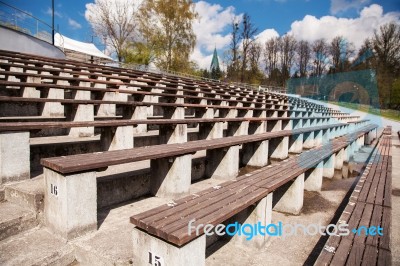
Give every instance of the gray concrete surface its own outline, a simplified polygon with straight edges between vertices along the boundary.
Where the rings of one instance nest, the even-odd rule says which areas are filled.
[[[400,162],[400,143],[399,138],[397,134],[392,136],[392,146],[393,144],[392,153],[392,168],[393,166],[392,173],[392,227],[391,231],[392,241],[392,259],[393,265],[400,265]]]
[[[66,239],[71,239],[82,235],[89,231],[96,230],[97,226],[97,200],[96,177],[96,172],[89,172],[67,175],[63,175],[46,168],[44,169],[45,201],[44,208],[45,224],[56,234]]]
[[[70,244],[66,244],[64,240],[55,236],[44,228],[34,228],[32,229],[0,242],[0,265],[15,266],[47,265],[69,265],[75,261],[74,250]]]
[[[31,36],[18,31],[13,30],[3,26],[0,26],[0,49],[5,50],[19,52],[34,54],[44,56],[57,58],[64,59],[65,55],[60,49],[44,41],[38,39]]]
[[[10,182],[24,180],[30,178],[30,162],[29,164],[30,157],[29,132],[0,132],[0,184],[4,184]]]

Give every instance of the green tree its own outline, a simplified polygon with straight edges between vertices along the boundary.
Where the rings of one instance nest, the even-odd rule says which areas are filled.
[[[153,52],[150,46],[145,43],[141,42],[137,42],[133,43],[130,43],[126,49],[122,53],[124,60],[125,63],[132,63],[137,64],[144,65],[148,66],[154,59],[153,54]]]
[[[190,54],[193,50],[196,42],[196,37],[192,28],[192,22],[198,16],[194,9],[194,3],[190,0],[144,0],[140,8],[139,15],[139,30],[145,41],[148,45],[154,48],[154,62],[160,68],[168,70],[184,72],[191,69],[191,64],[189,58]]]

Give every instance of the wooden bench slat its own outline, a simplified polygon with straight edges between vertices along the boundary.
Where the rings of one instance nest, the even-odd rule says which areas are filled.
[[[382,206],[376,205],[374,207],[373,214],[371,218],[371,225],[376,226],[382,226],[382,217],[383,211]],[[378,247],[379,239],[380,239],[379,235],[372,236],[374,235],[368,235],[366,240],[366,244],[371,246]]]
[[[366,245],[364,254],[362,258],[362,263],[361,265],[369,266],[370,265],[376,265],[378,256],[378,249],[374,246]]]

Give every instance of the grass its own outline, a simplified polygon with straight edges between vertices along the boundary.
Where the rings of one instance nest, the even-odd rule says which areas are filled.
[[[348,108],[361,111],[364,112],[380,116],[400,122],[400,111],[398,110],[386,109],[382,109],[374,108],[368,105],[357,104],[353,103],[343,102],[331,102],[331,101],[328,103]]]

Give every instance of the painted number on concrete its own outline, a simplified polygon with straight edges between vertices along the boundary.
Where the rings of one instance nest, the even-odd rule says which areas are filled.
[[[163,257],[162,259],[161,257],[156,255],[149,251],[149,264],[150,264],[154,266],[162,266],[166,265],[164,263]]]
[[[55,196],[58,196],[58,187],[55,185],[51,184],[50,191],[51,194]]]

